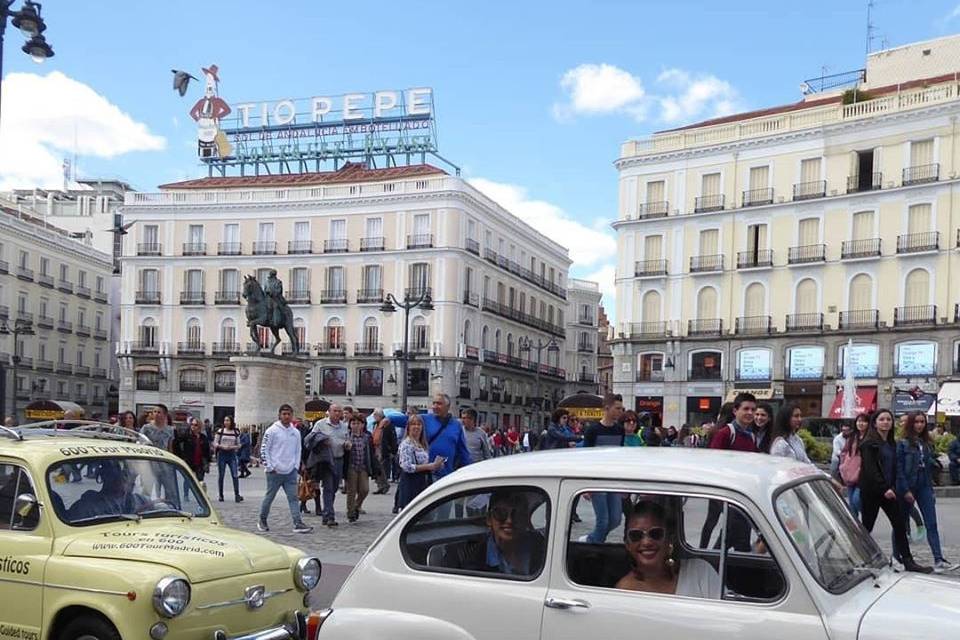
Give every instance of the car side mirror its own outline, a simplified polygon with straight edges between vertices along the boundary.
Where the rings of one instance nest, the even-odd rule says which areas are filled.
[[[22,519],[27,519],[40,504],[36,496],[29,493],[24,493],[17,496],[15,500],[15,513]]]

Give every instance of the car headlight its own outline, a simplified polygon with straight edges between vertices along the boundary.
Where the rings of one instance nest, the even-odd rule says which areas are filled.
[[[303,557],[298,560],[294,567],[294,581],[297,588],[302,591],[309,591],[316,587],[319,582],[321,575],[321,563],[316,557]]]
[[[189,603],[191,595],[191,588],[187,581],[181,578],[169,576],[158,581],[153,594],[153,602],[155,610],[161,615],[168,618],[176,617],[184,611]]]

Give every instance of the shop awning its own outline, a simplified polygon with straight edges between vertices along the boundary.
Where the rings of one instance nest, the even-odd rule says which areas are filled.
[[[27,405],[24,409],[25,417],[29,420],[57,420],[62,419],[67,411],[73,412],[73,417],[78,419],[83,418],[85,411],[79,404],[69,401],[60,400],[56,401],[50,400],[36,400]]]
[[[943,383],[938,393],[936,402],[928,409],[928,415],[933,415],[936,413],[941,413],[947,416],[960,416],[960,382],[956,381],[948,381]]]
[[[876,409],[877,387],[858,387],[856,391],[855,416],[861,413],[871,413]],[[844,396],[844,390],[839,390],[827,417],[834,419],[841,419],[845,417],[843,414]]]

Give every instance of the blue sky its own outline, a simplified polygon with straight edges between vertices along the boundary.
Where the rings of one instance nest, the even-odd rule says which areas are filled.
[[[820,74],[821,65],[835,72],[861,67],[864,59],[866,0],[809,0],[803,3],[739,0],[487,2],[308,2],[196,1],[45,0],[43,10],[56,57],[39,67],[18,51],[23,39],[14,29],[7,30],[0,156],[0,188],[55,181],[58,162],[78,147],[80,174],[119,176],[148,191],[163,182],[201,174],[195,160],[195,128],[186,113],[203,88],[200,83],[183,99],[172,91],[170,68],[183,68],[200,77],[199,68],[216,62],[220,69],[222,95],[231,102],[423,86],[435,88],[441,152],[465,169],[464,176],[572,249],[575,275],[601,277],[605,291],[612,288],[613,243],[608,224],[616,215],[616,174],[612,164],[622,140],[728,111],[796,101],[800,80]],[[960,0],[876,0],[876,49],[884,38],[890,46],[960,32]]]

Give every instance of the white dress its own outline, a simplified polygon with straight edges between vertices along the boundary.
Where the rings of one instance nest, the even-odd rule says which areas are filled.
[[[792,458],[798,461],[812,464],[807,454],[802,440],[796,434],[792,434],[786,439],[779,437],[771,444],[770,455]]]
[[[697,558],[688,558],[680,561],[680,568],[675,593],[678,596],[714,599],[719,599],[721,587],[719,575],[713,567],[707,561]]]

